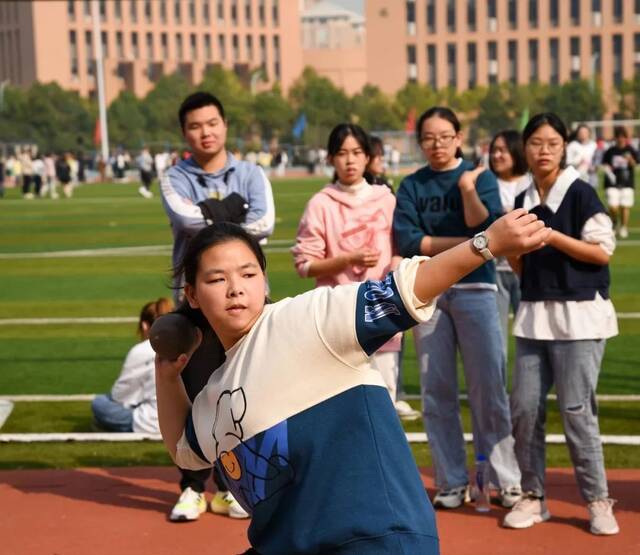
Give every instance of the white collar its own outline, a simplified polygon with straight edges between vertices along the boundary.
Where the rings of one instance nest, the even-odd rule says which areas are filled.
[[[338,181],[336,181],[336,185],[340,191],[345,192],[349,194],[358,195],[365,192],[366,189],[369,189],[370,186],[367,181],[363,178],[361,182],[351,185],[345,185]]]
[[[457,158],[457,161],[456,165],[450,168],[441,169],[437,169],[430,166],[431,170],[435,172],[442,172],[451,171],[458,168],[462,163],[463,162],[463,158]]]
[[[572,166],[568,166],[559,175],[549,191],[547,198],[544,204],[554,213],[557,211],[571,185],[581,175]],[[536,206],[542,204],[533,178],[528,188],[526,189],[523,204],[524,209],[529,210]]]

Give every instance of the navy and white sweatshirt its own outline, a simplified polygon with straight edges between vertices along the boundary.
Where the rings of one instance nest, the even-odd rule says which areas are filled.
[[[427,166],[404,178],[397,193],[397,201],[393,223],[394,240],[399,253],[403,258],[420,254],[420,242],[425,235],[439,237],[470,237],[483,230],[503,214],[498,185],[495,177],[488,169],[479,175],[476,184],[476,189],[480,199],[490,213],[487,219],[476,228],[469,228],[464,221],[464,209],[458,181],[464,171],[472,170],[473,166],[470,162],[462,160],[458,167],[445,171],[437,171]],[[479,283],[495,284],[495,263],[486,263],[459,281],[464,284]]]

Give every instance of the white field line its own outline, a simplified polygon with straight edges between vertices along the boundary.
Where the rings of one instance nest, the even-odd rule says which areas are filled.
[[[76,401],[91,401],[97,394],[21,394],[19,395],[0,395],[0,402],[4,401],[15,402],[53,402]],[[624,402],[640,402],[640,394],[601,394],[596,396],[597,401]],[[421,400],[420,395],[406,395],[402,398],[406,400]],[[468,396],[465,394],[459,394],[459,400],[467,400]],[[556,394],[549,394],[548,399],[553,400],[557,399]]]
[[[54,442],[122,442],[145,441],[160,441],[162,436],[155,434],[130,433],[14,433],[12,434],[0,434],[0,443],[31,443]],[[618,435],[601,435],[602,444],[611,445],[640,446],[640,436]],[[428,443],[426,433],[412,432],[405,434],[409,443]],[[546,444],[566,444],[565,436],[561,434],[550,434],[546,436]],[[465,442],[471,442],[473,438],[472,434],[464,433]]]

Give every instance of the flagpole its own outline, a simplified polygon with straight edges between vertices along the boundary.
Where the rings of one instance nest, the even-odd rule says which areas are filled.
[[[108,165],[109,153],[109,145],[107,119],[105,96],[103,59],[102,44],[100,29],[99,0],[92,0],[93,38],[96,66],[97,90],[98,96],[100,127],[100,132],[101,152],[103,163]]]

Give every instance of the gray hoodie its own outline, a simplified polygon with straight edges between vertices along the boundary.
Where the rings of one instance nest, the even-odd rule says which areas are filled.
[[[232,193],[237,193],[247,201],[249,207],[243,227],[257,239],[265,239],[274,232],[275,212],[271,185],[264,172],[258,165],[236,160],[231,153],[227,152],[227,161],[224,168],[214,173],[207,173],[191,158],[180,162],[165,172],[161,178],[160,187],[163,205],[170,221],[174,239],[173,255],[172,260],[174,267],[181,261],[189,240],[201,229],[208,225],[198,204],[210,198],[222,200]],[[173,284],[179,286],[182,282]]]

